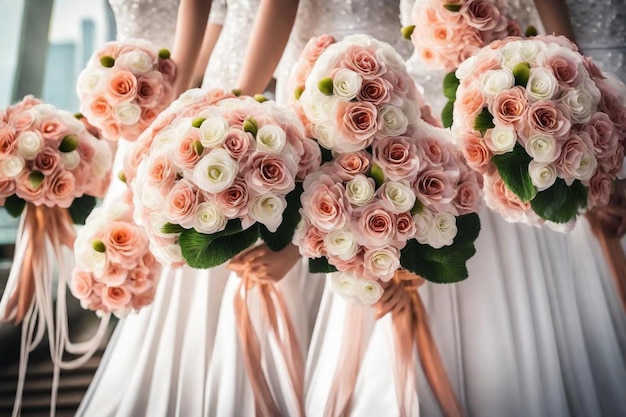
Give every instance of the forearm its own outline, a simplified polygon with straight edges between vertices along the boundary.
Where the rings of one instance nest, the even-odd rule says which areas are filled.
[[[238,82],[238,88],[245,94],[250,95],[263,92],[270,81],[285,48],[295,20],[298,6],[298,0],[263,0],[258,11],[246,52]]]
[[[176,32],[172,57],[178,68],[177,85],[176,90],[178,95],[190,87],[202,41],[207,23],[210,8],[211,4],[211,0],[181,0],[178,12]]]
[[[567,6],[564,0],[534,0],[534,2],[547,34],[563,35],[573,41],[575,41],[572,27],[569,19],[569,15],[567,11]]]
[[[200,87],[202,83],[203,79],[210,57],[219,38],[223,26],[224,25],[210,22],[205,32],[201,50],[196,64],[192,83],[191,87]]]

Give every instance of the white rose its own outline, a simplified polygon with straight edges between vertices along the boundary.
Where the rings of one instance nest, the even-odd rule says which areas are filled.
[[[409,126],[414,130],[418,126],[428,125],[420,119],[421,116],[421,112],[417,104],[412,100],[405,99],[400,107],[401,111],[405,115],[409,122]]]
[[[35,122],[39,121],[40,122],[46,119],[48,119],[52,116],[58,114],[58,110],[53,105],[49,104],[37,104],[30,109],[31,113]]]
[[[328,123],[334,120],[334,114],[336,110],[337,102],[338,102],[336,97],[332,97],[326,96],[321,93],[310,93],[309,90],[305,90],[300,100],[303,106],[304,113],[312,123]]]
[[[195,230],[201,233],[211,234],[219,232],[225,229],[227,222],[227,220],[225,216],[217,205],[211,202],[203,202],[198,205],[194,218],[194,222],[193,226]]]
[[[436,249],[446,246],[452,245],[454,239],[457,233],[456,219],[452,214],[446,213],[435,213],[434,218],[433,227],[428,242],[429,245]]]
[[[582,157],[577,167],[573,167],[573,173],[575,178],[584,181],[589,181],[595,173],[597,169],[597,160],[595,156],[591,151],[586,151]]]
[[[497,126],[491,130],[491,136],[485,142],[488,148],[495,154],[501,154],[506,153],[512,151],[517,141],[517,136],[514,130],[505,127]]]
[[[91,163],[92,171],[96,177],[102,178],[111,170],[112,164],[112,151],[110,145],[106,141],[102,140],[95,140],[91,142],[95,149],[94,157]]]
[[[317,89],[317,83],[321,78],[325,77],[338,62],[342,55],[342,52],[339,48],[338,44],[333,44],[328,47],[319,57],[314,66],[307,80],[306,86],[306,90]]]
[[[164,206],[164,199],[159,191],[155,187],[144,184],[137,182],[139,192],[138,196],[140,201],[142,205],[151,210],[156,210],[160,211]],[[163,224],[167,222],[168,221],[164,221]]]
[[[159,210],[154,212],[150,213],[148,221],[150,222],[148,226],[151,230],[153,235],[158,237],[167,238],[171,238],[179,236],[180,234],[166,233],[162,232],[163,226],[170,222],[165,213]],[[135,209],[135,213],[139,212]]]
[[[333,292],[346,299],[350,301],[356,300],[360,284],[358,279],[352,274],[348,273],[334,273],[330,275],[330,287]]]
[[[375,196],[375,184],[374,180],[363,175],[358,175],[354,178],[346,183],[346,196],[349,202],[357,206],[362,206],[367,204],[373,200]]]
[[[199,129],[200,131],[200,142],[204,147],[215,148],[222,144],[226,138],[229,126],[227,121],[221,117],[211,117],[203,121]]]
[[[334,230],[327,234],[324,239],[324,243],[329,254],[346,261],[352,259],[357,254],[359,247],[355,237],[351,230],[343,227],[342,229]]]
[[[527,62],[532,63],[536,62],[538,54],[546,49],[545,45],[543,42],[531,40],[526,40],[520,43],[519,49],[517,49],[518,53],[522,60]]]
[[[365,253],[364,262],[365,268],[383,281],[388,281],[393,278],[395,272],[400,266],[400,262],[397,253],[385,248],[381,248],[383,249],[369,250]]]
[[[337,133],[331,125],[327,124],[314,124],[311,129],[313,135],[320,145],[327,149],[333,149],[336,143],[335,140]]]
[[[180,104],[185,106],[191,104],[195,103],[205,98],[205,91],[199,88],[195,88],[187,90],[181,94],[175,102],[179,102]]]
[[[264,195],[256,196],[252,201],[250,205],[249,213],[252,218],[258,222],[266,226],[269,231],[273,233],[275,232],[282,222],[282,215],[286,207],[286,202],[283,196],[272,194],[266,194]]]
[[[527,89],[528,97],[531,102],[542,100],[548,100],[553,98],[558,89],[559,84],[552,72],[544,67],[536,67],[530,69],[530,74],[527,85]]]
[[[390,181],[385,184],[384,191],[385,196],[394,208],[394,213],[402,213],[410,211],[414,207],[416,199],[415,193],[413,191],[410,187],[400,182],[394,182]]]
[[[191,117],[183,117],[173,122],[171,126],[173,134],[173,137],[176,142],[180,141],[187,137],[192,128],[192,121],[193,121]]]
[[[74,150],[70,152],[62,152],[61,155],[61,160],[64,165],[66,169],[71,170],[75,169],[79,164],[81,159],[79,154],[77,150]]]
[[[96,93],[101,87],[103,85],[105,76],[105,70],[99,69],[85,68],[80,74],[77,81],[77,91],[80,97],[81,96],[86,93],[87,95]]]
[[[333,94],[346,100],[350,100],[356,97],[361,88],[362,82],[362,77],[357,73],[348,69],[343,68],[338,70],[333,79]]]
[[[462,62],[456,70],[455,75],[457,79],[461,80],[467,77],[474,69],[476,65],[477,61],[477,57],[478,56],[474,55]]]
[[[528,154],[536,161],[540,163],[550,163],[556,160],[560,150],[553,136],[540,134],[530,135],[525,147]]]
[[[371,305],[377,302],[381,297],[384,291],[380,284],[374,281],[361,280],[356,296],[358,301],[359,302],[364,305]]]
[[[480,84],[481,92],[488,97],[493,97],[502,91],[510,89],[514,84],[515,80],[512,71],[507,68],[496,70],[490,70],[481,75],[480,80]]]
[[[166,152],[175,145],[175,133],[173,128],[169,127],[162,130],[162,131],[155,135],[153,142],[150,148],[150,153],[157,153]]]
[[[406,133],[408,127],[409,121],[407,117],[399,107],[392,105],[385,105],[380,110],[380,116],[383,122],[380,131],[381,134],[385,136],[398,136]]]
[[[501,58],[501,62],[503,66],[512,70],[516,65],[524,60],[521,50],[522,48],[521,41],[514,41],[506,44],[500,50]]]
[[[142,51],[137,50],[133,50],[120,55],[115,62],[129,69],[135,75],[142,75],[152,70],[153,66],[152,60],[148,54]]]
[[[390,69],[397,72],[406,71],[406,66],[405,62],[395,49],[389,45],[381,43],[380,47],[377,51],[378,58],[385,62],[386,66]]]
[[[557,172],[555,166],[552,164],[547,164],[538,162],[534,160],[530,162],[528,170],[533,184],[537,187],[538,191],[542,191],[547,189],[551,187],[556,180],[557,176]]]
[[[582,88],[580,89],[573,89],[567,92],[565,96],[561,99],[569,108],[571,112],[571,117],[572,123],[585,123],[589,121],[592,113],[596,110],[598,102],[594,102],[594,99],[587,89]]]
[[[202,158],[195,167],[193,173],[193,179],[196,185],[201,189],[211,193],[217,193],[222,191],[231,186],[235,179],[238,172],[238,163],[230,156],[226,150],[218,148],[213,150]]]
[[[415,239],[422,244],[428,244],[432,229],[434,228],[434,216],[429,210],[425,209],[422,212],[415,215],[413,217],[416,227]]]
[[[184,258],[182,254],[182,250],[178,244],[172,244],[160,247],[158,251],[151,247],[151,251],[160,262],[169,265],[175,263],[183,262]]]
[[[19,156],[10,156],[0,161],[0,171],[4,176],[9,178],[13,178],[19,175],[22,171],[24,167],[25,163],[23,158]]]
[[[256,137],[257,149],[263,152],[273,154],[279,154],[284,149],[287,139],[286,132],[278,126],[274,125],[265,125],[258,130]]]
[[[43,147],[43,139],[40,134],[33,131],[25,131],[20,134],[17,138],[17,151],[23,158],[27,160],[31,160],[35,158],[35,157]]]
[[[96,277],[100,278],[103,274],[106,263],[106,252],[98,252],[93,249],[90,241],[86,241],[84,245],[76,246],[76,257],[77,266],[82,269],[93,272]]]
[[[127,103],[114,107],[112,110],[114,116],[121,124],[126,125],[133,125],[137,123],[140,119],[141,115],[141,108],[137,104],[131,103]]]

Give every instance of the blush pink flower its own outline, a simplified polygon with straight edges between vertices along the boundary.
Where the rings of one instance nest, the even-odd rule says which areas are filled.
[[[32,162],[32,166],[33,170],[39,171],[46,176],[50,175],[58,169],[61,162],[61,158],[58,151],[49,147],[44,147],[36,156]]]
[[[337,168],[337,174],[341,180],[348,181],[352,179],[357,175],[369,172],[370,166],[370,155],[365,152],[351,152],[349,153],[344,153],[340,154],[334,159],[334,163]]]
[[[247,215],[250,196],[245,182],[241,179],[235,179],[234,183],[225,190],[215,195],[216,202],[220,207],[225,215],[230,218],[242,217]]]
[[[47,198],[47,205],[50,207],[58,206],[64,208],[69,208],[71,205],[76,195],[76,178],[69,171],[61,170],[55,173],[49,183],[49,187],[46,194]]]
[[[459,12],[466,18],[467,24],[479,30],[484,31],[495,29],[500,22],[501,13],[497,7],[493,2],[485,0],[473,0],[465,3]]]
[[[415,143],[404,137],[398,137],[380,141],[376,141],[373,145],[373,158],[375,163],[381,167],[387,178],[394,181],[405,179],[413,175],[420,170],[420,161]]]
[[[250,168],[245,177],[246,182],[251,189],[261,194],[274,191],[280,191],[285,194],[291,191],[295,188],[295,179],[291,169],[287,166],[286,161],[279,157],[273,155],[257,154],[250,159],[248,164]]]
[[[310,220],[311,224],[323,231],[328,232],[343,227],[347,220],[347,214],[345,196],[343,188],[335,183],[332,177],[325,176],[321,176],[319,181],[313,189],[305,192],[301,196],[303,211],[303,215]]]
[[[0,124],[0,156],[4,158],[10,156],[14,153],[16,146],[16,139],[15,130],[9,126]]]
[[[424,205],[437,211],[445,211],[447,206],[456,196],[456,191],[450,178],[445,172],[431,169],[421,172],[415,183],[414,188],[416,196]]]
[[[160,154],[150,158],[148,165],[147,176],[149,183],[159,186],[167,186],[171,187],[176,179],[176,172],[171,160],[167,154]]]
[[[124,221],[113,221],[103,228],[103,236],[102,240],[106,249],[106,253],[108,258],[111,262],[123,265],[127,268],[132,268],[136,266],[140,254],[145,250],[146,242],[146,237],[142,230],[137,226],[131,223]]]
[[[357,96],[359,100],[372,103],[375,105],[385,104],[390,102],[391,84],[383,78],[377,77],[378,78],[367,79],[363,80],[360,91]]]
[[[354,231],[361,244],[369,248],[380,248],[389,244],[392,238],[394,238],[397,232],[397,221],[394,215],[385,209],[383,205],[379,203],[374,203],[365,207],[361,212],[355,224]]]
[[[589,180],[589,196],[588,194],[589,207],[599,206],[602,207],[608,205],[613,187],[613,180],[611,176],[602,172],[598,172]]]
[[[129,289],[124,286],[117,287],[107,287],[102,293],[102,301],[103,305],[111,311],[123,310],[127,307],[131,300],[132,294]]]
[[[375,52],[367,48],[360,47],[355,45],[348,48],[345,53],[346,57],[341,63],[342,67],[355,71],[365,78],[373,78],[381,75],[387,70],[376,57]]]
[[[527,121],[528,125],[532,131],[543,133],[554,136],[556,138],[562,138],[569,133],[571,126],[571,122],[569,117],[570,111],[564,104],[546,100],[542,100],[534,103],[530,106],[527,112]]]
[[[593,143],[594,150],[598,158],[602,158],[615,151],[615,150],[619,144],[619,138],[614,132],[614,125],[609,117],[606,113],[598,112],[592,114],[590,121],[581,128],[590,136]]]
[[[146,108],[152,108],[158,106],[164,93],[164,83],[163,74],[157,71],[152,71],[146,74],[145,74],[137,79],[137,104]]]
[[[254,139],[251,134],[240,129],[230,128],[227,133],[227,135],[222,146],[226,149],[233,158],[237,159],[242,157],[252,149],[253,149]]]
[[[119,264],[115,263],[109,263],[105,269],[102,275],[99,280],[101,282],[109,287],[114,286],[119,286],[125,283],[128,276],[128,269]]]
[[[528,102],[526,98],[526,94],[524,89],[520,87],[515,87],[508,90],[502,91],[495,96],[493,103],[491,107],[494,118],[501,126],[510,126],[517,129],[524,123],[526,114],[528,110]]]
[[[306,60],[311,63],[315,62],[326,48],[337,41],[335,39],[332,35],[325,34],[310,39],[305,46],[302,53],[302,57]]]
[[[91,295],[93,288],[93,277],[91,273],[85,271],[73,270],[70,282],[70,290],[75,297],[79,299],[85,299]]]
[[[181,179],[174,184],[167,195],[165,203],[165,209],[172,223],[178,224],[186,228],[191,228],[193,225],[194,216],[198,203],[198,198],[196,189],[192,183],[185,179]]]
[[[378,114],[378,110],[374,104],[366,102],[352,102],[342,103],[337,106],[336,123],[339,131],[346,143],[342,148],[346,149],[335,148],[339,151],[358,151],[370,145],[379,127]]]
[[[111,106],[116,106],[133,101],[137,95],[137,79],[130,71],[118,71],[113,74],[107,83],[106,96]]]

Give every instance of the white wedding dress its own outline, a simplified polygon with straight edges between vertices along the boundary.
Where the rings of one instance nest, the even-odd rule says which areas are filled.
[[[178,269],[164,268],[153,305],[120,320],[92,383],[76,415],[87,417],[100,416],[156,417],[161,416],[200,416],[206,406],[204,394],[210,360],[212,355],[220,305],[228,273],[224,265],[210,270],[196,270],[186,267]],[[116,18],[118,39],[133,38],[144,38],[160,46],[172,48],[179,2],[170,0],[109,0]],[[128,145],[120,143],[116,159],[118,166]],[[120,186],[112,186],[107,198],[113,198],[120,193]]]
[[[453,286],[427,284],[419,290],[424,297],[434,336],[455,389],[470,416],[487,417],[507,416],[532,417],[554,416],[607,417],[626,415],[626,399],[624,388],[626,381],[626,316],[613,288],[613,282],[602,253],[585,219],[581,218],[573,231],[567,234],[506,222],[496,214],[485,210],[481,215],[482,229],[476,245],[477,253],[469,262],[469,279]],[[568,1],[577,39],[584,52],[595,57],[600,65],[624,78],[624,55],[625,35],[624,2],[580,2]],[[509,1],[510,9],[524,28],[531,24],[541,29],[536,10],[530,0]],[[420,406],[424,416],[442,415],[429,392],[420,391]],[[442,96],[439,77],[436,86],[425,85],[425,100],[435,104]],[[418,81],[428,80],[432,75],[414,65],[411,71]],[[601,50],[608,38],[613,40],[611,50]],[[403,0],[403,10],[410,10],[409,1]]]

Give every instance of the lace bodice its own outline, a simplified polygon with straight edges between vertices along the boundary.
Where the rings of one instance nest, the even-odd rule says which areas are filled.
[[[172,49],[173,45],[179,1],[177,0],[108,0],[116,20],[117,40],[123,40],[129,38],[140,38],[148,40],[154,43],[159,48],[164,47]]]
[[[286,94],[283,90],[292,67],[306,43],[312,37],[324,34],[331,34],[340,39],[347,35],[361,33],[370,35],[389,43],[396,48],[401,55],[407,57],[410,51],[410,43],[403,39],[400,33],[401,26],[400,19],[399,0],[300,0],[296,21],[282,59],[277,72],[277,100],[286,99]]]
[[[221,0],[224,4],[216,10],[216,5],[212,4],[210,16],[215,16],[225,7],[226,11],[222,30],[210,58],[204,77],[202,88],[214,88],[218,87],[227,90],[234,88],[241,68],[255,17],[260,4],[260,0]],[[210,17],[212,21],[215,17]]]
[[[577,44],[585,55],[591,56],[602,69],[618,76],[622,81],[626,82],[626,0],[606,0],[602,1],[588,0],[566,0],[567,5]]]

